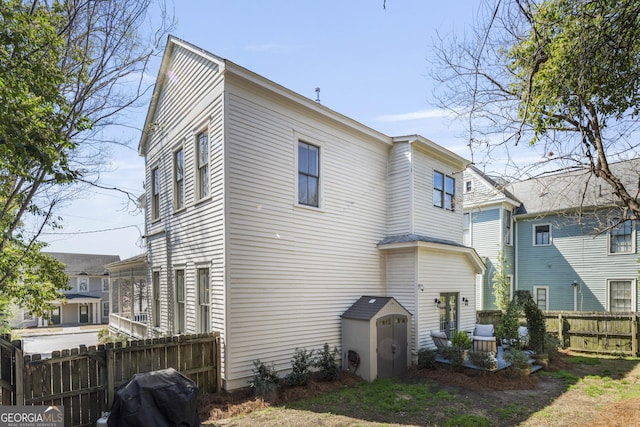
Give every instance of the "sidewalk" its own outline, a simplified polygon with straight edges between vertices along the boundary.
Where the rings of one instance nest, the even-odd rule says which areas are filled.
[[[67,334],[91,332],[96,332],[102,329],[108,328],[108,324],[91,324],[87,325],[67,326],[46,327],[34,328],[14,329],[11,334],[17,337],[35,336],[50,335]]]

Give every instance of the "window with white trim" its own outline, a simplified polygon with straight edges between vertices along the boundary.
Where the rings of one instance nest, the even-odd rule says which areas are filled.
[[[534,246],[547,246],[551,244],[551,228],[549,224],[543,224],[541,225],[535,225],[533,235],[534,233]]]
[[[504,212],[504,243],[507,245],[512,245],[512,240],[513,220],[511,211],[505,209]]]
[[[104,292],[108,292],[109,290],[109,278],[107,277],[103,277],[102,280],[102,291]]]
[[[89,279],[86,277],[78,277],[78,292],[88,292],[89,290]]]
[[[182,148],[181,148],[174,153],[174,209],[178,210],[183,208],[184,206],[184,152]]]
[[[533,290],[534,295],[533,296],[535,302],[540,310],[548,310],[548,287],[544,286],[539,287],[534,287]]]
[[[197,189],[198,199],[201,199],[209,195],[209,141],[207,132],[202,132],[197,135],[196,149],[197,148],[196,158],[197,176]]]
[[[151,219],[155,220],[159,218],[159,195],[160,189],[159,176],[159,172],[158,167],[154,167],[151,171]]]
[[[614,312],[629,312],[633,311],[633,280],[611,280],[608,282],[609,304],[609,311]]]
[[[210,332],[210,297],[209,274],[209,268],[200,268],[197,270],[198,302],[198,333]]]
[[[102,304],[102,317],[104,318],[109,317],[109,302],[107,301],[103,301]]]
[[[319,207],[319,190],[320,186],[319,155],[320,148],[300,140],[298,143],[298,204]]]
[[[185,318],[186,314],[185,307],[186,303],[185,298],[185,291],[184,270],[180,269],[181,270],[175,270],[175,293],[176,297],[175,306],[175,331],[178,335],[185,332]]]
[[[160,286],[160,271],[153,271],[152,274],[153,299],[153,321],[154,327],[160,327],[161,311]]]
[[[466,181],[465,182],[465,192],[470,192],[472,189],[472,181],[470,180]]]
[[[433,176],[433,205],[436,207],[451,211],[455,211],[455,179],[438,171],[434,171]]]
[[[618,220],[614,220],[615,225],[610,228],[609,233],[609,254],[626,253],[631,253],[635,252],[635,248],[633,236],[634,227],[632,221],[628,220],[620,222]]]

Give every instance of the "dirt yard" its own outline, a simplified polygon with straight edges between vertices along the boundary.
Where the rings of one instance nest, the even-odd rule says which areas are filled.
[[[285,425],[308,426],[408,426],[441,425],[454,413],[473,414],[488,419],[492,426],[504,427],[511,426],[541,427],[554,426],[576,426],[605,427],[638,425],[640,418],[640,362],[617,359],[586,359],[563,353],[542,372],[524,376],[510,369],[484,375],[471,370],[460,373],[453,373],[447,365],[437,365],[435,369],[412,369],[400,380],[401,384],[428,384],[429,392],[448,396],[444,403],[424,409],[423,414],[378,412],[374,407],[368,412],[347,403],[326,407],[321,403],[305,403],[304,399],[359,385],[362,381],[357,377],[344,373],[337,382],[312,381],[305,387],[285,388],[269,401],[252,397],[248,389],[230,394],[201,396],[200,417],[203,425],[228,426],[281,426]]]

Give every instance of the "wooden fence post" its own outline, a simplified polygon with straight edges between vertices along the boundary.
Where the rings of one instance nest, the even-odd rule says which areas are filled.
[[[638,355],[638,317],[637,313],[634,313],[632,317],[631,325],[632,345],[632,354],[637,357]]]
[[[562,347],[564,348],[565,347],[564,336],[564,327],[563,322],[562,313],[558,313],[558,337]]]
[[[22,349],[22,341],[14,341],[14,359],[15,379],[14,377],[15,385],[15,405],[20,406],[25,405],[24,384],[24,355]]]
[[[110,410],[112,406],[114,400],[115,390],[115,365],[114,344],[109,342],[106,346],[105,362],[106,361],[105,365],[107,378],[107,387],[106,391],[107,397],[107,409]]]

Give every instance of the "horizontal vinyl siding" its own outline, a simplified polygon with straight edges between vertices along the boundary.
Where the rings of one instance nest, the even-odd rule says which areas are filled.
[[[416,249],[412,248],[411,249],[391,250],[384,251],[386,262],[386,270],[387,296],[392,296],[406,309],[412,314],[411,336],[409,339],[410,350],[415,350],[415,340],[414,340],[417,322],[420,316],[416,306],[416,295],[418,283],[416,275],[417,267]]]
[[[594,235],[593,225],[586,221],[584,225],[577,224],[572,218],[555,216],[542,219],[518,221],[518,288],[532,291],[534,286],[549,286],[548,302],[551,310],[574,310],[574,292],[571,284],[575,280],[580,283],[577,309],[583,311],[598,311],[605,310],[607,306],[607,280],[635,280],[638,275],[638,253],[608,255],[608,233]],[[533,227],[537,224],[552,224],[552,246],[533,246]]]
[[[278,370],[288,369],[295,348],[321,349],[324,343],[339,345],[341,314],[362,295],[384,294],[384,267],[376,244],[386,233],[386,186],[388,147],[373,141],[364,141],[295,110],[270,98],[256,99],[261,94],[235,87],[229,95],[227,136],[228,243],[229,328],[227,354],[231,364],[227,378],[232,387],[245,386],[256,359],[275,363]],[[307,142],[320,144],[321,180],[321,209],[295,206],[297,198],[295,154],[298,146],[295,134]]]
[[[388,177],[389,187],[389,213],[388,232],[391,236],[412,233],[412,167],[411,163],[412,159],[412,149],[410,143],[395,143],[391,151],[391,157],[389,163],[389,173]]]
[[[505,198],[504,194],[497,190],[484,179],[474,172],[467,169],[463,172],[464,182],[471,181],[472,185],[471,191],[464,191],[463,198],[464,196],[464,207],[481,205],[491,203],[495,203],[503,201]],[[462,189],[466,190],[465,185]]]
[[[456,166],[445,163],[432,157],[426,152],[413,146],[413,191],[414,233],[451,241],[462,244],[463,209],[461,196],[462,192],[462,174],[456,171]],[[455,191],[456,203],[455,212],[435,207],[433,203],[433,174],[435,170],[455,179]]]
[[[435,348],[430,336],[430,330],[439,330],[439,310],[434,303],[434,299],[439,298],[441,292],[459,292],[459,318],[458,329],[468,331],[472,330],[475,323],[475,271],[464,254],[460,254],[422,249],[419,252],[419,266],[418,279],[419,283],[424,285],[426,291],[418,293],[420,308],[419,307],[418,343],[417,348]],[[463,297],[469,298],[469,306],[463,305],[461,301]]]

